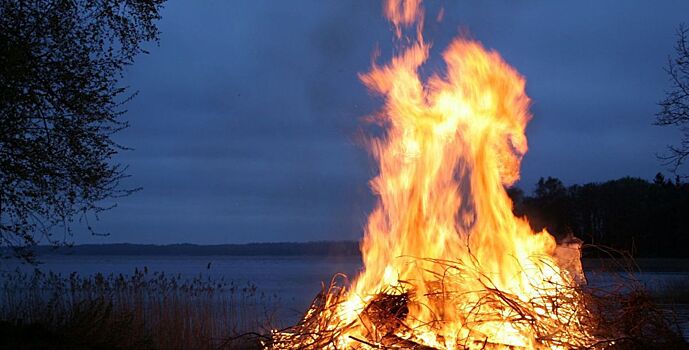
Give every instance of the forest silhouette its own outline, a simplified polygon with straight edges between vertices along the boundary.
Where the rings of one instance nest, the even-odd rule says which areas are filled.
[[[671,181],[658,172],[653,181],[631,177],[627,177],[599,183],[565,186],[561,180],[552,177],[542,178],[538,181],[532,194],[526,195],[522,189],[514,187],[508,190],[514,204],[514,212],[519,216],[526,216],[534,230],[546,229],[560,240],[571,234],[581,239],[586,244],[628,252],[634,257],[689,257],[689,183],[684,182],[678,177]]]

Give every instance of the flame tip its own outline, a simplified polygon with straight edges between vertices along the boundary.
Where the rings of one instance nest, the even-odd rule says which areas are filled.
[[[589,345],[593,336],[577,330],[579,319],[585,314],[576,287],[582,277],[579,244],[562,250],[546,229],[534,233],[526,219],[515,216],[505,187],[518,181],[521,161],[528,149],[525,128],[532,117],[529,111],[530,100],[525,91],[526,80],[496,52],[466,34],[454,39],[443,52],[445,70],[426,79],[420,77],[419,70],[429,57],[431,45],[423,40],[423,10],[420,0],[385,0],[384,13],[393,24],[397,40],[403,42],[403,29],[415,26],[417,31],[387,64],[379,65],[373,59],[370,71],[358,75],[369,91],[384,97],[382,110],[369,118],[385,128],[383,135],[370,140],[369,147],[380,172],[368,183],[378,200],[368,219],[360,246],[364,267],[349,289],[326,297],[326,305],[317,316],[338,335],[331,348],[358,348],[383,344],[383,333],[411,343],[441,349],[458,349],[466,345],[561,349],[563,344]],[[321,323],[309,333],[321,331]],[[373,56],[377,58],[381,50],[375,49]],[[306,314],[313,315],[317,311],[311,308]],[[573,302],[561,303],[559,297]],[[562,330],[572,327],[571,334]]]

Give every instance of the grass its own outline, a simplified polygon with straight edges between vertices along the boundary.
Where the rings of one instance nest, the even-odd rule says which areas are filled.
[[[82,277],[75,273],[65,276],[59,274],[36,271],[29,273],[18,271],[0,273],[0,339],[3,339],[0,349],[244,349],[259,348],[259,337],[274,326],[279,300],[278,296],[261,294],[255,285],[250,283],[242,285],[200,276],[186,280],[179,275],[171,276],[159,272],[151,273],[145,268],[130,275],[99,274],[89,277]]]

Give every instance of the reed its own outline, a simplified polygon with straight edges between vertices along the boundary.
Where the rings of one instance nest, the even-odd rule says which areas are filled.
[[[41,348],[38,344],[53,338],[52,347],[72,348],[147,349],[247,349],[259,347],[258,337],[276,326],[279,296],[262,294],[254,283],[239,284],[201,275],[188,279],[178,275],[168,275],[162,272],[149,272],[146,267],[129,275],[114,274],[83,277],[75,273],[66,276],[54,273],[12,271],[0,273],[0,319],[5,333],[20,334],[14,336],[23,348]],[[25,337],[20,336],[30,330]]]

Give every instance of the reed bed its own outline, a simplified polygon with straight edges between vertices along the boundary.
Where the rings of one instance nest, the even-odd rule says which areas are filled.
[[[6,348],[12,348],[12,342],[24,349],[44,348],[42,344],[50,342],[50,348],[83,349],[242,349],[260,348],[257,338],[275,326],[280,297],[261,293],[253,283],[240,284],[202,276],[186,279],[179,275],[171,276],[161,272],[150,272],[144,268],[129,275],[115,274],[82,277],[75,273],[65,276],[53,273],[12,271],[0,273],[0,333],[15,333],[10,337],[4,337]]]

